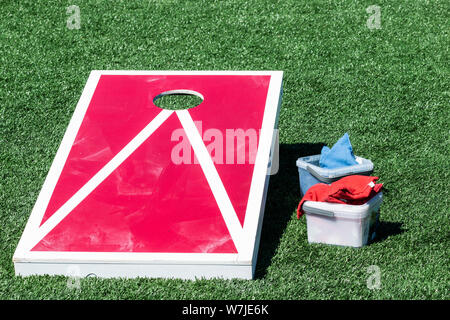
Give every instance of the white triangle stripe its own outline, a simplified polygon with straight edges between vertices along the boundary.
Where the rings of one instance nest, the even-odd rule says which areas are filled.
[[[80,203],[99,185],[115,170],[154,132],[158,129],[163,122],[174,112],[170,110],[163,110],[141,131],[117,154],[81,188],[43,224],[34,232],[25,245],[27,250],[31,250],[38,243],[55,227]]]
[[[221,179],[218,173],[211,157],[198,131],[192,118],[187,110],[177,110],[176,113],[191,144],[195,154],[204,173],[221,213],[238,252],[242,251],[243,243],[243,230],[238,218]]]

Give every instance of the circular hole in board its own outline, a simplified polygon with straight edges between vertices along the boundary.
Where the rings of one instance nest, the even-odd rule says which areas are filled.
[[[195,91],[191,90],[181,89],[176,90],[172,90],[166,91],[160,94],[153,98],[153,103],[158,107],[162,109],[171,110],[184,110],[196,107],[202,103],[204,99],[203,95]]]

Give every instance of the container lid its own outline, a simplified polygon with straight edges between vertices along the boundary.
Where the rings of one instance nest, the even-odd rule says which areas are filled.
[[[381,191],[372,198],[369,201],[362,205],[353,205],[334,203],[323,202],[313,201],[305,201],[302,207],[306,214],[314,214],[327,216],[332,217],[355,219],[363,219],[369,215],[373,208],[381,204],[383,196]]]
[[[356,156],[356,160],[358,164],[335,169],[328,169],[319,167],[320,154],[318,155],[310,156],[297,159],[296,165],[300,168],[308,171],[312,175],[319,180],[326,183],[331,183],[345,176],[358,174],[365,175],[370,175],[373,171],[373,164],[370,160],[360,157]]]

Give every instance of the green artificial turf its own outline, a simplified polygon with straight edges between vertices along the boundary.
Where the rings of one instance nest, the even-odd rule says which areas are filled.
[[[1,0],[0,8],[0,299],[374,299],[449,299],[449,172],[450,168],[449,139],[449,41],[450,1],[414,0],[340,1],[296,0],[279,2],[257,0],[251,1],[121,1],[115,0],[23,1]],[[150,279],[81,279],[79,290],[70,288],[67,277],[34,276],[21,278],[14,275],[12,256],[89,74],[94,69],[165,70],[284,70],[284,93],[279,123],[280,135],[280,172],[271,177],[255,280],[203,280],[193,281]],[[295,210],[300,198],[296,158],[319,153],[323,144],[333,145],[345,132],[349,133],[355,154],[372,160],[375,165],[374,175],[379,176],[387,189],[381,211],[381,227],[375,243],[360,249],[308,244],[305,217],[297,221]],[[81,29],[68,29],[66,7],[77,4],[81,11]],[[365,8],[375,4],[381,7],[381,29],[369,29],[366,23],[370,15]],[[368,269],[372,264],[380,267],[380,289],[368,289],[371,274]]]

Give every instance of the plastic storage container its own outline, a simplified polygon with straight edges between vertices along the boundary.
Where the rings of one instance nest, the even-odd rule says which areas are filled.
[[[377,228],[379,221],[379,209],[382,202],[383,194],[380,192],[363,205],[352,205],[311,201],[305,201],[302,207],[305,212],[307,223],[307,228],[308,242],[313,243],[321,243],[345,246],[358,247],[362,247],[375,237]]]
[[[335,169],[320,168],[319,163],[321,154],[317,155],[298,158],[296,162],[299,173],[301,196],[305,194],[310,187],[318,183],[325,183],[329,184],[346,176],[353,175],[370,175],[373,171],[373,163],[369,160],[356,156],[356,160],[358,164]]]

